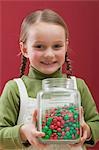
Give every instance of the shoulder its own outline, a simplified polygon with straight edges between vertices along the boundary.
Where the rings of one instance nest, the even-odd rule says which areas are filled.
[[[17,85],[15,81],[13,80],[9,80],[5,85],[4,89],[13,90],[17,90]]]
[[[17,110],[18,110],[19,102],[20,98],[18,88],[16,82],[13,80],[9,80],[5,85],[0,98],[0,106],[1,104],[0,108],[1,106],[3,108],[7,106],[8,107],[9,106],[10,108],[10,105],[12,109],[13,106],[17,106]]]
[[[25,76],[20,77],[22,78],[14,78],[6,82],[5,87],[4,85],[4,90],[2,91],[13,91],[17,93],[19,92],[18,89],[18,87],[16,81],[14,79],[18,80],[16,79],[22,79],[24,83],[27,81],[27,77]]]
[[[78,90],[82,93],[82,92],[87,91],[88,93],[89,90],[88,85],[87,85],[85,80],[81,78],[76,77],[78,78],[76,78],[77,86]]]
[[[80,88],[84,88],[84,87],[86,84],[84,80],[84,79],[76,77],[77,87]]]
[[[90,96],[91,98],[92,95],[87,83],[86,82],[85,80],[80,78],[76,78],[77,83],[77,87],[81,95],[86,96]]]
[[[18,87],[15,81],[13,80],[14,79],[7,81],[2,92],[1,96],[7,96],[12,95],[12,96],[16,94],[18,97],[19,94]]]

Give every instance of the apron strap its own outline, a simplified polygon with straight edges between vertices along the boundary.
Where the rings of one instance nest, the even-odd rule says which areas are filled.
[[[24,83],[22,79],[20,78],[15,78],[14,80],[17,84],[19,90],[20,98],[21,100],[28,99],[28,94]]]
[[[20,98],[20,107],[19,114],[17,122],[17,124],[22,124],[28,122],[32,122],[32,116],[33,112],[37,107],[37,100],[30,97],[28,97],[28,95],[27,90],[23,81],[21,78],[16,78],[18,79],[14,79],[14,80],[17,84],[19,90]]]
[[[77,89],[77,84],[76,77],[75,76],[71,76],[71,80],[72,78],[74,82],[74,89],[78,90]]]

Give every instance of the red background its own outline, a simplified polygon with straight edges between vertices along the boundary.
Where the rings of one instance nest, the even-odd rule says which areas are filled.
[[[69,28],[70,34],[70,41],[71,55],[73,70],[73,74],[84,79],[87,83],[92,93],[96,103],[98,109],[99,111],[99,100],[98,102],[99,94],[99,84],[98,79],[99,75],[99,71],[98,67],[99,63],[98,58],[99,60],[98,53],[99,55],[98,49],[99,51],[99,1],[97,0],[89,1],[91,0],[83,1],[77,1],[73,0],[68,1],[64,0],[49,0],[41,1],[43,0],[35,1],[31,0],[23,1],[16,1],[2,0],[1,2],[0,0],[1,6],[0,4],[1,8],[0,35],[0,93],[2,93],[2,89],[3,89],[5,84],[8,80],[13,78],[19,76],[20,58],[17,54],[20,52],[18,42],[20,29],[20,25],[22,21],[23,18],[29,13],[37,9],[49,8],[54,10],[58,12],[64,19],[67,23]],[[99,144],[98,144],[92,149],[95,150],[99,150]]]

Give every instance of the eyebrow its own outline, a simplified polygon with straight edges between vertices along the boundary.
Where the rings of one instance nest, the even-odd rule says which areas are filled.
[[[36,44],[37,43],[45,43],[45,41],[35,41],[34,43]],[[55,43],[59,42],[60,43],[64,43],[64,41],[61,41],[60,40],[52,42]]]
[[[54,42],[64,43],[64,41],[56,41]]]
[[[44,41],[36,41],[33,43],[44,43]]]

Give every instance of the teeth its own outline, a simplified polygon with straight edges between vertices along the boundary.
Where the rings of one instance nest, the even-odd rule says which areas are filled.
[[[44,64],[45,64],[49,65],[53,63],[45,62]]]
[[[50,62],[52,63],[48,62],[43,62],[44,64],[49,65],[56,63],[54,62]]]
[[[48,64],[53,64],[51,63],[45,63]]]

